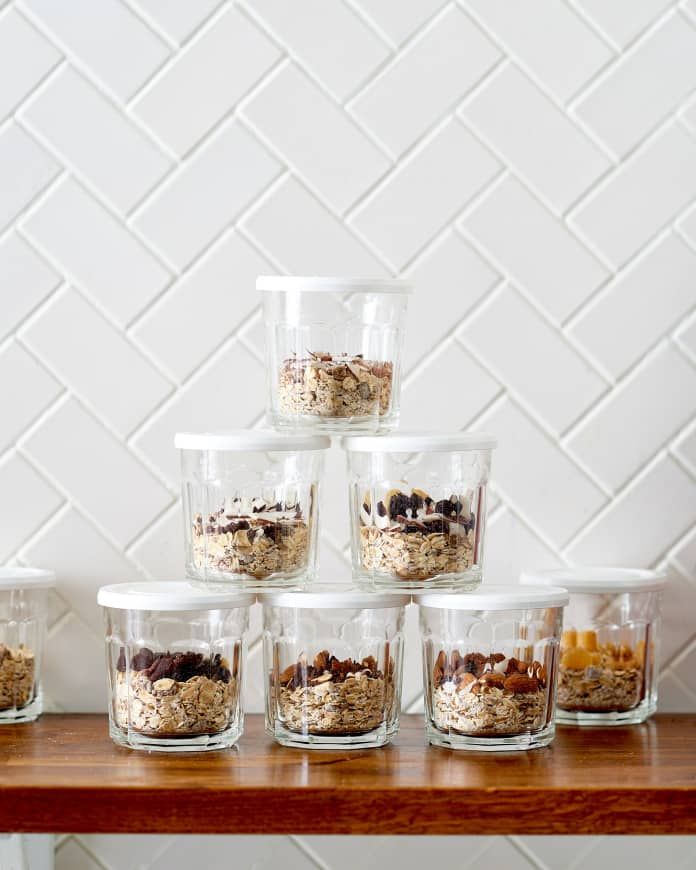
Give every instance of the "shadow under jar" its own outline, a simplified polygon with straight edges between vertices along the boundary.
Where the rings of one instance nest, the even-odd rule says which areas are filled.
[[[398,731],[401,698],[404,609],[409,596],[392,594],[376,596],[356,590],[329,591],[262,593],[264,630],[263,635],[266,705],[266,730],[282,745],[310,748],[343,749],[378,747],[387,743]]]
[[[329,438],[307,434],[289,434],[252,430],[218,433],[178,433],[175,438],[181,457],[187,576],[206,584],[233,584],[241,587],[294,585],[299,578],[311,579],[315,571],[318,522],[318,492],[324,452],[330,445]]]
[[[490,435],[461,432],[449,434],[421,433],[401,433],[376,437],[346,437],[342,442],[348,461],[353,579],[362,587],[374,590],[382,588],[409,590],[432,587],[471,591],[481,583],[486,515],[486,489],[489,480],[492,450],[498,442]]]
[[[268,419],[276,429],[307,429],[331,433],[384,431],[398,425],[400,403],[402,350],[408,297],[413,288],[407,282],[398,280],[307,277],[262,276],[257,279],[257,289],[263,291],[268,387]]]
[[[557,584],[566,587],[570,594],[570,603],[565,612],[564,629],[561,641],[556,719],[560,723],[584,725],[619,725],[643,722],[657,710],[658,647],[660,636],[660,606],[666,575],[652,570],[578,566],[570,568],[522,573],[521,584]]]
[[[16,567],[0,568],[0,724],[34,721],[42,713],[42,699],[40,679],[41,662],[45,643],[49,589],[55,585],[55,575],[48,570]]]
[[[419,608],[423,657],[426,731],[430,743],[455,749],[499,751],[532,749],[548,745],[554,737],[554,700],[563,607],[568,601],[567,591],[554,587],[490,586],[470,594],[423,593],[413,597]]]
[[[115,742],[133,749],[169,751],[199,751],[231,747],[240,737],[243,729],[241,690],[245,658],[249,606],[256,600],[253,594],[236,591],[213,593],[196,589],[184,582],[143,582],[104,586],[98,592],[98,603],[104,608],[109,705],[110,735]]]

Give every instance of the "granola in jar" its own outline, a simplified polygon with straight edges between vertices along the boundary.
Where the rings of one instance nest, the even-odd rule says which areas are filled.
[[[299,503],[286,502],[269,504],[263,499],[232,498],[215,513],[204,518],[202,514],[196,514],[192,526],[192,546],[194,563],[197,569],[246,575],[258,579],[264,579],[276,574],[291,574],[300,572],[307,566],[310,548],[310,527]],[[314,486],[310,491],[310,503],[315,501]]]
[[[21,643],[16,649],[0,643],[0,710],[6,710],[12,708],[21,709],[33,700],[35,693],[35,654]]]
[[[330,418],[381,416],[390,411],[393,375],[393,364],[387,361],[365,360],[362,355],[336,354],[308,351],[308,357],[292,356],[282,362],[279,377],[278,393],[279,411],[285,415],[311,415]]]
[[[397,489],[390,489],[373,510],[369,493],[365,494],[360,512],[360,555],[362,567],[365,571],[394,576],[404,580],[426,580],[444,574],[458,574],[472,567],[474,563],[474,532],[475,520],[469,496],[452,494],[449,498],[436,501],[423,490],[413,488],[409,494]]]
[[[641,702],[644,693],[645,643],[640,641],[633,647],[611,643],[600,643],[596,631],[570,629],[563,632],[559,668],[557,704],[559,709],[582,712],[621,712],[631,710]]]
[[[208,657],[194,651],[156,653],[145,647],[132,656],[129,669],[124,648],[117,661],[115,678],[114,715],[116,724],[125,731],[132,730],[142,734],[169,737],[214,734],[227,728],[237,704],[238,683],[236,662],[231,670],[227,660],[218,654]]]
[[[325,650],[318,653],[311,664],[304,655],[280,674],[278,692],[278,713],[287,730],[318,735],[344,736],[367,733],[379,727],[385,720],[393,702],[393,661],[389,658],[389,672],[386,676],[378,668],[374,657],[369,656],[358,662],[351,659],[340,660]]]
[[[432,718],[434,726],[446,732],[452,731],[479,736],[500,735],[516,735],[541,729],[546,724],[548,704],[547,676],[545,667],[538,661],[526,662],[498,653],[487,655],[475,651],[462,656],[457,649],[448,654],[443,649],[438,654],[433,670]]]

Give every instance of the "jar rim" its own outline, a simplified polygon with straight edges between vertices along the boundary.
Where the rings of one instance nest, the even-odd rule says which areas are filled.
[[[308,589],[289,589],[263,590],[258,593],[258,601],[264,605],[303,609],[381,609],[405,606],[411,602],[411,594],[393,591],[371,591],[353,587],[342,587],[338,584],[325,584],[314,585]]]
[[[328,292],[334,291],[351,292],[369,291],[375,293],[412,294],[414,288],[412,283],[401,279],[335,276],[291,276],[277,275],[271,276],[263,275],[256,278],[256,289],[260,291],[274,291],[287,292],[291,291]]]
[[[185,611],[230,609],[249,606],[255,602],[256,594],[242,590],[217,591],[194,586],[186,581],[141,581],[106,585],[100,588],[97,597],[98,604],[104,607],[125,610],[170,611]]]
[[[0,567],[0,590],[15,589],[28,589],[30,588],[41,589],[53,588],[56,584],[56,576],[53,571],[45,569],[15,566]]]
[[[499,586],[491,585],[482,587],[473,592],[459,593],[452,591],[425,592],[414,594],[413,599],[420,606],[433,608],[472,611],[498,611],[566,606],[569,602],[568,590],[559,586],[541,585],[534,587],[530,585],[522,585]]]
[[[401,452],[405,453],[430,452],[451,452],[493,449],[498,445],[497,437],[487,433],[465,431],[445,433],[424,431],[418,432],[400,431],[399,433],[371,436],[346,436],[341,439],[341,447],[348,452]]]
[[[599,594],[609,592],[647,591],[661,589],[666,585],[668,578],[664,571],[645,569],[605,566],[571,566],[560,568],[535,571],[530,569],[520,574],[520,584],[543,585],[549,586],[562,585],[571,592],[579,592]]]
[[[332,443],[328,436],[299,433],[282,433],[269,430],[245,430],[241,429],[209,432],[180,432],[175,435],[174,444],[177,449],[225,451],[296,452],[326,450]]]

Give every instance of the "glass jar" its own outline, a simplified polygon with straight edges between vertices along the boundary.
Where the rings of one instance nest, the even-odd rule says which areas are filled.
[[[245,657],[249,607],[255,600],[255,595],[234,590],[217,594],[197,589],[184,582],[137,582],[104,586],[98,592],[98,602],[104,609],[105,616],[110,735],[116,743],[135,749],[170,751],[196,751],[226,748],[238,741],[243,729],[243,711],[241,693]]]
[[[311,579],[315,573],[318,518],[318,489],[323,466],[323,452],[331,445],[327,437],[247,430],[221,433],[178,433],[174,443],[181,451],[183,506],[185,528],[186,572],[190,578],[207,583],[222,583],[248,587],[269,583],[275,586],[292,585],[300,578]]]
[[[362,748],[383,746],[398,731],[402,682],[404,609],[409,600],[408,596],[392,594],[376,596],[356,590],[332,590],[268,592],[258,597],[263,604],[263,648],[266,679],[266,729],[281,745],[313,748]]]
[[[17,567],[1,567],[0,572],[0,724],[34,721],[42,713],[42,698],[40,676],[42,657],[45,644],[49,589],[55,585],[55,575],[47,570]]]
[[[346,437],[342,442],[348,461],[353,578],[359,585],[371,589],[387,588],[408,590],[433,587],[472,591],[481,583],[486,512],[486,491],[495,439],[487,435],[460,432],[447,435],[430,433],[385,435],[380,437]]]
[[[257,279],[257,289],[263,291],[268,379],[268,417],[274,428],[287,429],[307,428],[334,433],[353,431],[378,432],[398,425],[401,384],[401,357],[408,297],[412,289],[408,283],[400,280],[264,276]]]
[[[548,745],[554,737],[554,702],[563,606],[569,601],[567,591],[554,587],[489,586],[467,595],[444,593],[422,593],[413,597],[420,608],[424,677],[426,730],[430,743],[457,749],[502,751],[530,749]]]
[[[660,599],[667,577],[663,573],[649,570],[578,566],[570,568],[524,572],[521,583],[561,584],[570,591],[570,603],[565,613],[559,668],[557,708],[557,721],[561,723],[588,725],[632,724],[644,721],[657,710],[658,649],[660,630]]]

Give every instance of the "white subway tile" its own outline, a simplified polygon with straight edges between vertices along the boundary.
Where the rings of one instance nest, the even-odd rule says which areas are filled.
[[[389,161],[335,102],[328,97],[294,64],[288,64],[276,75],[243,107],[242,114],[281,154],[284,160],[338,212],[343,212],[383,175],[390,167]]]
[[[504,508],[496,514],[494,521],[489,521],[487,525],[484,559],[484,576],[486,584],[513,585],[517,583],[520,574],[523,570],[532,568],[541,570],[562,566],[561,561],[541,539],[527,528],[509,508]],[[494,481],[497,474],[495,451],[493,455],[492,476]]]
[[[74,837],[71,837],[57,847],[55,855],[55,870],[101,870],[100,866],[95,860]]]
[[[155,526],[142,535],[129,552],[135,562],[146,572],[149,579],[156,580],[167,580],[181,576],[185,566],[184,525],[180,501],[178,501]]]
[[[169,54],[166,44],[157,36],[120,0],[67,0],[58,4],[52,0],[22,0],[22,6],[35,15],[67,51],[72,53],[120,99],[126,100],[153,75]]]
[[[526,191],[518,181],[510,177],[488,194],[463,222],[463,226],[487,251],[495,265],[531,293],[553,318],[563,321],[593,292],[606,276],[606,270],[551,213]]]
[[[343,100],[361,84],[389,55],[389,48],[363,20],[341,0],[296,0],[291,4],[281,0],[247,0],[246,5],[263,19],[264,24],[314,76],[323,82],[338,100]]]
[[[693,837],[685,836],[672,836],[656,838],[649,836],[627,836],[598,838],[592,850],[582,856],[574,866],[578,870],[614,870],[618,864],[647,868],[659,863],[671,868],[688,868],[696,856]]]
[[[477,314],[460,334],[467,347],[496,375],[498,380],[523,399],[547,424],[560,433],[583,414],[604,392],[607,385],[569,344],[561,334],[547,323],[513,288],[508,286]]]
[[[131,431],[172,391],[173,387],[138,350],[79,293],[72,288],[53,299],[48,308],[23,332],[23,339],[50,368],[105,419],[125,436]],[[64,341],[69,333],[71,341]]]
[[[35,532],[54,514],[65,500],[22,456],[12,453],[0,463],[0,489],[3,521],[0,525],[0,560],[5,561]]]
[[[416,870],[426,865],[458,868],[462,870],[470,866],[469,861],[491,844],[493,838],[478,836],[441,836],[437,835],[392,837],[363,835],[343,836],[327,836],[315,835],[302,837],[314,854],[318,855],[324,866],[329,867],[333,870],[352,870],[359,866],[371,869],[381,867],[398,867],[404,870]],[[507,865],[501,864],[495,866],[507,869]],[[366,866],[366,855],[371,857]]]
[[[279,51],[268,38],[237,9],[231,5],[216,21],[215,26],[208,29],[181,52],[173,63],[134,103],[134,112],[166,143],[178,154],[186,153],[211,129],[264,74],[280,56]]]
[[[675,452],[696,472],[696,425],[692,428],[679,439],[674,446]]]
[[[554,544],[560,546],[593,517],[606,500],[602,493],[563,452],[560,447],[531,422],[511,401],[506,400],[483,417],[475,426],[476,430],[493,432],[498,438],[500,444],[494,454],[494,470],[492,478],[495,487],[532,528],[537,529]],[[563,511],[558,508],[558,493],[563,493]]]
[[[0,135],[0,189],[2,193],[0,200],[0,232],[23,211],[60,171],[60,167],[51,155],[19,127],[12,122]]]
[[[400,44],[426,23],[438,10],[445,5],[445,0],[409,0],[408,4],[400,0],[356,0],[356,4],[383,33],[397,44]]]
[[[574,111],[615,154],[623,155],[634,146],[688,95],[696,85],[696,30],[679,13],[674,13],[653,33],[620,59],[607,75],[585,93]]]
[[[181,45],[221,4],[223,0],[197,0],[194,4],[188,0],[137,0],[137,5],[172,39]]]
[[[120,211],[127,212],[161,179],[171,166],[171,162],[152,142],[145,134],[73,68],[65,67],[21,114],[22,120],[44,137],[76,172],[80,173],[92,184]],[[89,124],[83,124],[85,118],[91,119]]]
[[[661,612],[662,622],[660,644],[660,660],[663,666],[679,652],[690,638],[696,639],[696,631],[693,620],[693,614],[696,610],[696,571],[691,571],[688,579],[674,569],[668,569],[668,581],[661,600]]]
[[[4,120],[15,108],[40,82],[61,59],[60,52],[16,11],[12,8],[0,18],[0,99],[0,121]]]
[[[596,524],[582,532],[565,554],[573,563],[650,566],[696,521],[696,482],[685,474],[670,457],[661,460],[623,492]]]
[[[501,164],[454,118],[425,146],[393,172],[375,194],[351,216],[350,222],[361,234],[386,255],[395,268],[401,268],[478,192],[498,173]]]
[[[671,5],[671,0],[616,0],[573,0],[576,4],[598,28],[619,46],[624,47],[641,33]]]
[[[98,635],[89,630],[76,615],[72,613],[48,635],[43,663],[42,680],[47,694],[63,709],[70,709],[75,712],[104,712],[107,698],[103,630]],[[93,606],[95,610],[99,610],[95,599]]]
[[[559,213],[564,211],[584,193],[610,166],[609,161],[578,127],[515,66],[507,65],[467,102],[461,112],[462,116],[551,207]]]
[[[50,416],[30,437],[25,447],[31,457],[67,490],[76,503],[110,534],[119,545],[125,547],[139,531],[172,501],[170,493],[133,455],[128,448],[109,433],[75,400],[71,399]]]
[[[134,335],[181,380],[185,379],[247,318],[260,302],[254,289],[257,275],[273,273],[273,268],[238,233],[230,233],[202,262],[198,263],[171,287],[161,302],[155,306],[135,328]],[[181,341],[181,334],[186,334],[186,342]]]
[[[147,305],[168,283],[170,275],[160,263],[130,232],[90,195],[71,178],[60,183],[38,210],[24,223],[22,229],[36,244],[58,262],[67,278],[80,286],[107,308],[122,323],[126,323]]]
[[[672,345],[666,345],[644,366],[619,385],[594,413],[585,418],[574,432],[568,443],[568,448],[608,486],[616,490],[635,472],[654,455],[659,448],[691,418],[693,410],[684,400],[684,396],[696,396],[696,370]]]
[[[62,386],[23,346],[13,340],[0,351],[0,407],[2,411],[0,418],[0,454],[10,445],[62,391]]]
[[[144,235],[179,268],[183,269],[234,220],[241,210],[267,186],[280,169],[278,162],[236,121],[224,129],[189,161],[181,167],[138,216],[135,222]]]
[[[467,0],[466,4],[487,29],[504,44],[511,57],[519,61],[552,92],[556,99],[563,102],[569,99],[611,59],[612,51],[572,9],[561,0],[534,0],[533,10],[528,4],[503,0]]]
[[[670,124],[659,135],[618,168],[605,184],[587,198],[573,214],[570,223],[594,243],[617,268],[621,266],[641,248],[663,226],[677,216],[696,194],[696,140],[678,125]]]
[[[10,232],[0,242],[0,287],[5,288],[2,298],[3,316],[0,328],[0,339],[10,333],[60,282],[60,276],[15,232]]]
[[[333,274],[383,276],[388,271],[375,256],[349,232],[343,224],[321,204],[294,178],[288,178],[256,209],[241,222],[244,228],[287,272],[297,274]]]
[[[500,53],[462,11],[455,6],[449,9],[433,27],[406,48],[384,72],[376,77],[351,105],[351,112],[396,154],[400,154],[451,108],[499,59]]]
[[[590,305],[569,331],[599,361],[616,377],[620,376],[632,365],[663,335],[683,318],[692,307],[696,298],[694,279],[696,272],[696,254],[674,235],[670,233],[647,256],[618,276],[595,303]],[[624,327],[630,321],[630,330]]]
[[[191,834],[183,838],[178,838],[161,854],[149,866],[148,870],[187,870],[204,856],[206,870],[228,870],[230,862],[230,854],[234,854],[235,863],[256,870],[275,870],[281,866],[284,870],[316,870],[316,864],[299,849],[290,838],[279,836],[270,836],[226,835],[214,837]]]

